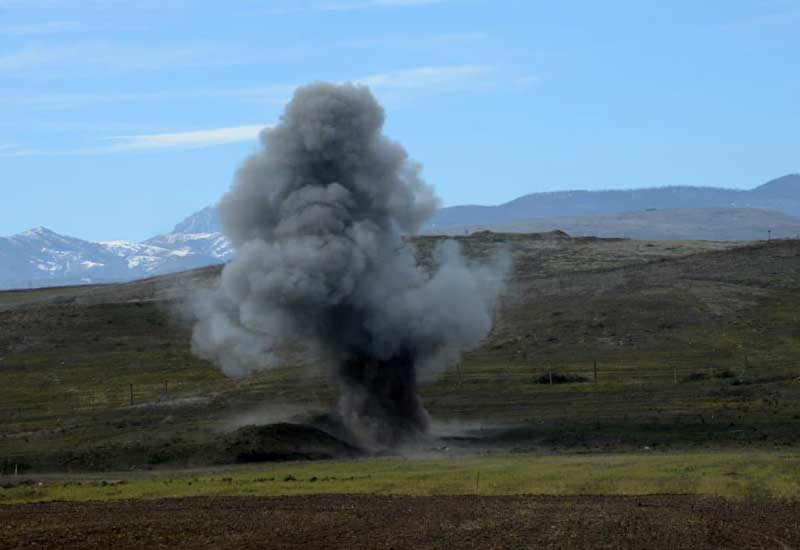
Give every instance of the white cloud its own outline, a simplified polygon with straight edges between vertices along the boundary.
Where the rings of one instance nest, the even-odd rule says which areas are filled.
[[[53,62],[57,56],[55,51],[49,51],[36,48],[26,48],[0,56],[0,73],[5,72],[16,72],[47,64]],[[62,58],[63,54],[58,56]]]
[[[74,21],[49,21],[45,22],[23,25],[0,27],[0,36],[18,36],[16,37],[56,34],[81,30],[82,28],[81,23]]]
[[[470,43],[486,39],[488,34],[480,32],[470,32],[466,33],[451,33],[432,35],[398,35],[394,36],[390,35],[370,38],[344,40],[333,44],[334,47],[355,48],[380,48],[403,49],[435,49],[440,52],[442,47]]]
[[[177,101],[204,99],[229,99],[239,101],[282,104],[289,99],[296,85],[268,85],[258,87],[228,88],[197,90],[170,90],[154,92],[127,92],[19,95],[0,96],[0,105],[55,109],[72,108],[105,103]],[[443,65],[408,69],[374,74],[352,79],[356,83],[365,84],[378,91],[408,93],[412,91],[429,93],[455,91],[465,89],[485,89],[494,85],[495,76],[493,67],[486,65]]]
[[[375,74],[356,79],[354,82],[367,85],[378,90],[405,90],[414,89],[437,90],[447,90],[480,87],[484,87],[490,83],[493,67],[486,65],[457,65],[453,66],[432,66]]]
[[[0,105],[12,105],[59,109],[106,103],[179,101],[202,99],[222,99],[226,98],[240,100],[279,103],[284,103],[291,94],[293,86],[278,85],[248,88],[175,90],[151,92],[116,92],[94,93],[78,93],[0,96]]]
[[[232,51],[208,45],[181,44],[168,47],[128,46],[102,42],[67,44],[55,46],[27,46],[0,56],[0,75],[37,75],[49,79],[67,76],[110,74],[118,74],[130,72],[155,71],[179,67],[195,67],[226,66],[250,63],[257,59],[257,54]]]
[[[38,150],[25,148],[17,145],[6,146],[0,147],[0,158],[26,157],[31,156],[40,156],[47,153]]]
[[[260,5],[238,12],[239,15],[249,16],[278,15],[286,15],[317,11],[328,12],[344,12],[360,10],[387,8],[397,8],[429,5],[457,1],[455,0],[281,0],[273,0],[268,4]]]
[[[800,9],[793,9],[782,11],[762,14],[739,20],[726,23],[722,28],[732,30],[747,28],[758,28],[787,26],[796,23],[800,18]]]
[[[17,146],[0,146],[0,157],[63,156],[100,155],[175,149],[196,149],[249,141],[255,142],[260,132],[269,126],[265,124],[258,124],[168,133],[140,134],[104,138],[109,143],[105,145],[63,150],[52,150],[25,148]]]
[[[378,6],[406,6],[421,5],[437,3],[440,3],[446,0],[373,0],[371,3]]]
[[[95,155],[173,149],[201,148],[254,140],[266,124],[236,126],[179,132],[125,135],[105,138],[102,145],[66,150],[46,150],[12,146],[0,147],[0,157],[79,155]],[[384,100],[407,99],[426,95],[459,91],[490,90],[499,85],[495,68],[488,65],[451,65],[422,67],[371,74],[351,81],[369,86]],[[103,102],[179,100],[189,98],[230,98],[238,100],[262,100],[286,101],[295,87],[287,85],[277,85],[264,87],[196,90],[190,92],[172,91],[147,93],[84,94],[14,97],[0,97],[0,106],[17,102],[27,105],[55,107],[63,107]],[[533,77],[527,77],[521,81],[511,81],[508,85],[513,88],[532,81]]]
[[[142,151],[160,149],[189,148],[200,148],[247,141],[254,141],[258,135],[267,125],[262,124],[258,125],[251,125],[237,126],[172,133],[144,134],[125,136],[119,136],[107,138],[112,144],[99,150],[110,153],[115,152]]]
[[[398,7],[417,6],[435,4],[445,2],[449,0],[364,0],[360,1],[334,1],[318,3],[314,5],[315,9],[323,11],[350,11],[374,8],[387,7]]]

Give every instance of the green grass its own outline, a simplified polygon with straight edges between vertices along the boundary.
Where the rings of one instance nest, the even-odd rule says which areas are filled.
[[[498,311],[496,327],[484,346],[466,355],[459,369],[452,368],[420,389],[425,405],[436,420],[491,424],[524,423],[505,450],[635,451],[647,445],[660,451],[797,447],[800,443],[800,319],[800,241],[784,241],[684,257],[690,253],[719,248],[712,243],[645,243],[634,241],[544,241],[521,236],[464,240],[470,256],[484,257],[498,246],[509,245],[517,256],[511,292]],[[190,327],[173,315],[184,289],[211,284],[218,268],[155,280],[118,285],[0,293],[0,472],[116,470],[153,464],[182,466],[193,449],[216,440],[232,418],[267,405],[309,404],[315,413],[327,410],[337,401],[337,388],[324,373],[297,364],[234,380],[190,352]],[[535,382],[550,371],[587,378],[588,383],[548,385]],[[165,381],[171,402],[160,403]],[[718,379],[715,373],[731,370],[735,377]],[[599,383],[594,383],[594,362],[598,364]],[[129,407],[131,383],[136,407]],[[691,379],[698,372],[708,379]]]
[[[449,495],[458,494],[507,495],[525,494],[580,495],[700,494],[735,499],[800,499],[800,456],[796,453],[754,452],[722,453],[578,455],[499,455],[482,457],[419,459],[369,459],[343,462],[287,463],[209,470],[191,470],[52,478],[0,490],[0,504],[29,502],[172,498],[199,496],[269,496],[323,494]]]

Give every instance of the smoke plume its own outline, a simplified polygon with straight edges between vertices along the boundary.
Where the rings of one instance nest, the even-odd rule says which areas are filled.
[[[468,265],[454,241],[444,241],[434,252],[435,270],[422,270],[416,263],[413,250],[400,236],[416,232],[438,207],[435,193],[420,177],[421,166],[409,159],[405,149],[381,134],[385,114],[366,86],[316,83],[298,89],[277,125],[261,133],[262,148],[240,166],[231,189],[221,200],[219,211],[226,233],[238,251],[236,257],[223,270],[218,288],[197,304],[193,344],[195,352],[219,365],[228,375],[237,376],[279,365],[287,350],[300,344],[326,366],[340,386],[339,415],[353,437],[366,446],[385,447],[400,443],[428,430],[429,419],[417,392],[417,384],[453,364],[464,350],[476,347],[491,329],[493,305],[501,287],[502,275],[495,267]]]

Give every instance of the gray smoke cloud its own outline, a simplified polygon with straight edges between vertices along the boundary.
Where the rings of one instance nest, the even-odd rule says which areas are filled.
[[[468,265],[455,241],[444,241],[434,252],[435,270],[423,270],[400,235],[414,233],[435,211],[438,201],[432,189],[421,177],[421,165],[410,160],[404,148],[382,135],[384,112],[366,86],[317,83],[298,88],[277,125],[261,133],[262,148],[242,164],[231,188],[218,205],[225,231],[238,251],[236,256],[223,270],[217,289],[195,305],[196,324],[193,336],[194,352],[218,364],[228,375],[237,376],[280,365],[289,351],[300,345],[328,368],[340,386],[341,395],[337,411],[351,435],[364,445],[378,448],[396,445],[428,430],[429,419],[416,390],[419,385],[456,362],[463,351],[476,347],[490,331],[495,301],[502,287],[503,271],[496,265]]]

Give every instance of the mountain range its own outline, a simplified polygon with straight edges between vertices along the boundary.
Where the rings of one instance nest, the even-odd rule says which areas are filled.
[[[535,218],[483,224],[455,225],[442,226],[428,230],[428,234],[461,235],[488,230],[500,233],[541,233],[558,229],[572,236],[618,237],[642,240],[694,240],[717,241],[753,241],[774,238],[800,238],[800,219],[781,212],[749,208],[684,208],[680,209],[651,209],[643,211],[547,218]]]
[[[225,236],[218,232],[206,233],[189,233],[175,232],[157,236],[140,243],[124,241],[112,241],[92,242],[59,234],[44,227],[38,227],[10,237],[0,237],[0,289],[25,288],[60,285],[117,282],[171,273],[225,262],[232,257],[234,250]]]
[[[751,190],[737,190],[707,187],[677,187],[600,191],[567,191],[529,194],[496,206],[465,205],[441,208],[423,229],[425,233],[463,234],[478,230],[517,232],[535,232],[561,229],[572,235],[590,235],[648,239],[694,239],[740,241],[792,237],[800,234],[800,175],[792,174],[775,179]],[[140,243],[124,241],[91,242],[59,234],[41,226],[10,237],[0,237],[0,289],[123,281],[181,271],[226,262],[235,252],[224,235],[215,208],[207,207],[177,224],[171,233],[157,236]]]
[[[705,208],[749,208],[779,211],[794,217],[800,217],[800,174],[791,174],[770,181],[751,190],[738,190],[721,188],[680,186],[623,190],[592,191],[578,190],[528,194],[506,203],[495,206],[464,205],[440,209],[425,228],[431,232],[437,228],[458,225],[486,224],[526,219],[539,219],[561,217],[581,217],[593,215],[668,209]]]

